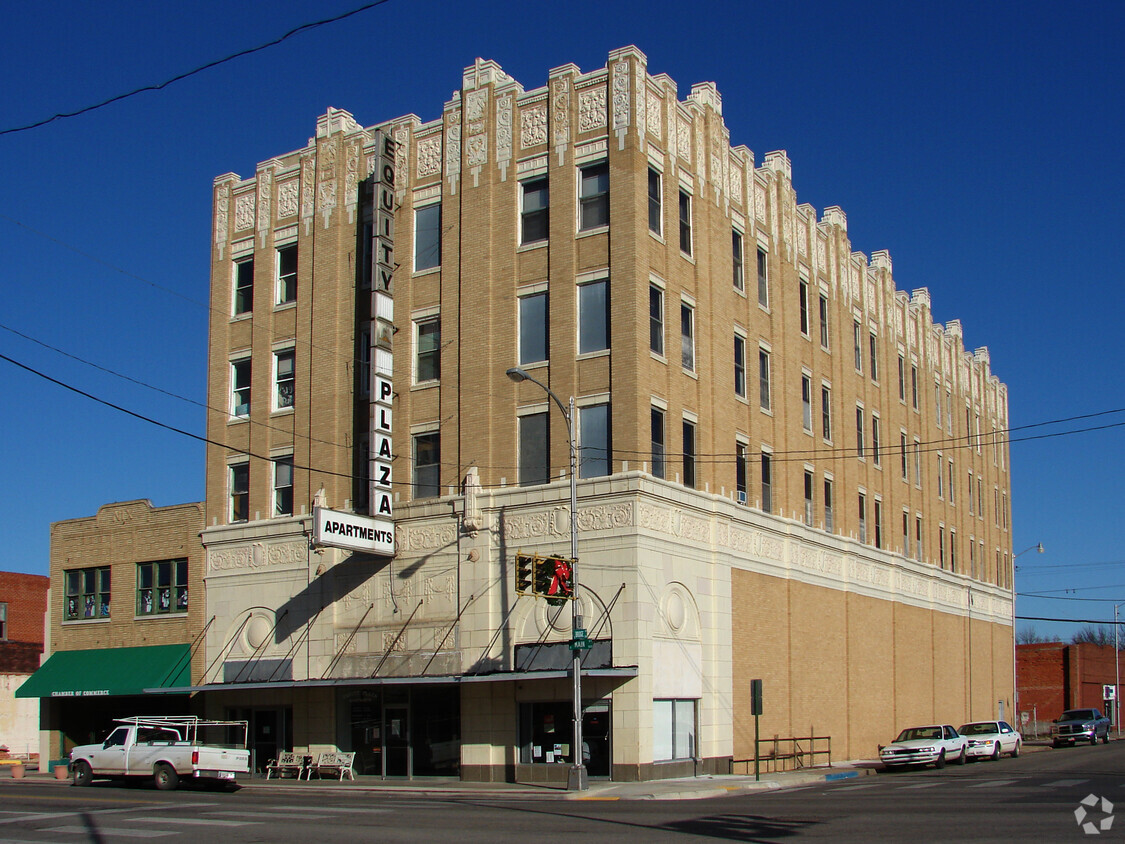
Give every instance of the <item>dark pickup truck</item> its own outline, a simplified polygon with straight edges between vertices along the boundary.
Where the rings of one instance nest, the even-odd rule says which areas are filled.
[[[1074,709],[1066,711],[1052,723],[1051,730],[1052,745],[1056,748],[1066,744],[1075,744],[1082,740],[1096,745],[1099,739],[1108,744],[1110,720],[1097,709]]]

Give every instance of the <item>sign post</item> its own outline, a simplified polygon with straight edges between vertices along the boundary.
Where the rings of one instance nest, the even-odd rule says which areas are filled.
[[[755,782],[760,780],[759,728],[759,717],[762,713],[763,709],[763,681],[760,679],[751,679],[751,702],[752,706],[751,711],[754,716],[755,728],[755,741],[754,752],[755,774]]]

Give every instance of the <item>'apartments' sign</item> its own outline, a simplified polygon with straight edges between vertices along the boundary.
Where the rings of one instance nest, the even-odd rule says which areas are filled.
[[[393,555],[395,550],[393,522],[385,520],[319,507],[313,510],[314,518],[313,545],[338,547],[375,555]]]

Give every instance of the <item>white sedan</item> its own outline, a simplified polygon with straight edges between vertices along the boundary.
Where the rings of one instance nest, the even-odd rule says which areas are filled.
[[[1005,721],[980,721],[962,725],[958,731],[968,739],[967,753],[970,758],[983,757],[998,760],[1002,754],[1009,754],[1014,757],[1019,755],[1022,744],[1022,735]]]
[[[963,764],[966,760],[966,740],[951,725],[930,725],[904,729],[892,743],[880,749],[880,758],[887,769],[905,765],[921,765],[932,764],[937,768],[943,768],[948,760]]]

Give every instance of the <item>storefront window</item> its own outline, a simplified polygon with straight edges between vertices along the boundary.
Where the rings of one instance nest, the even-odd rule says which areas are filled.
[[[520,704],[520,764],[573,764],[571,749],[573,738],[572,702],[524,703]],[[607,701],[584,706],[583,720],[583,761],[590,777],[609,777],[611,763],[610,740],[611,727],[610,707]]]
[[[654,700],[653,731],[653,758],[656,762],[694,758],[696,750],[696,700]]]

